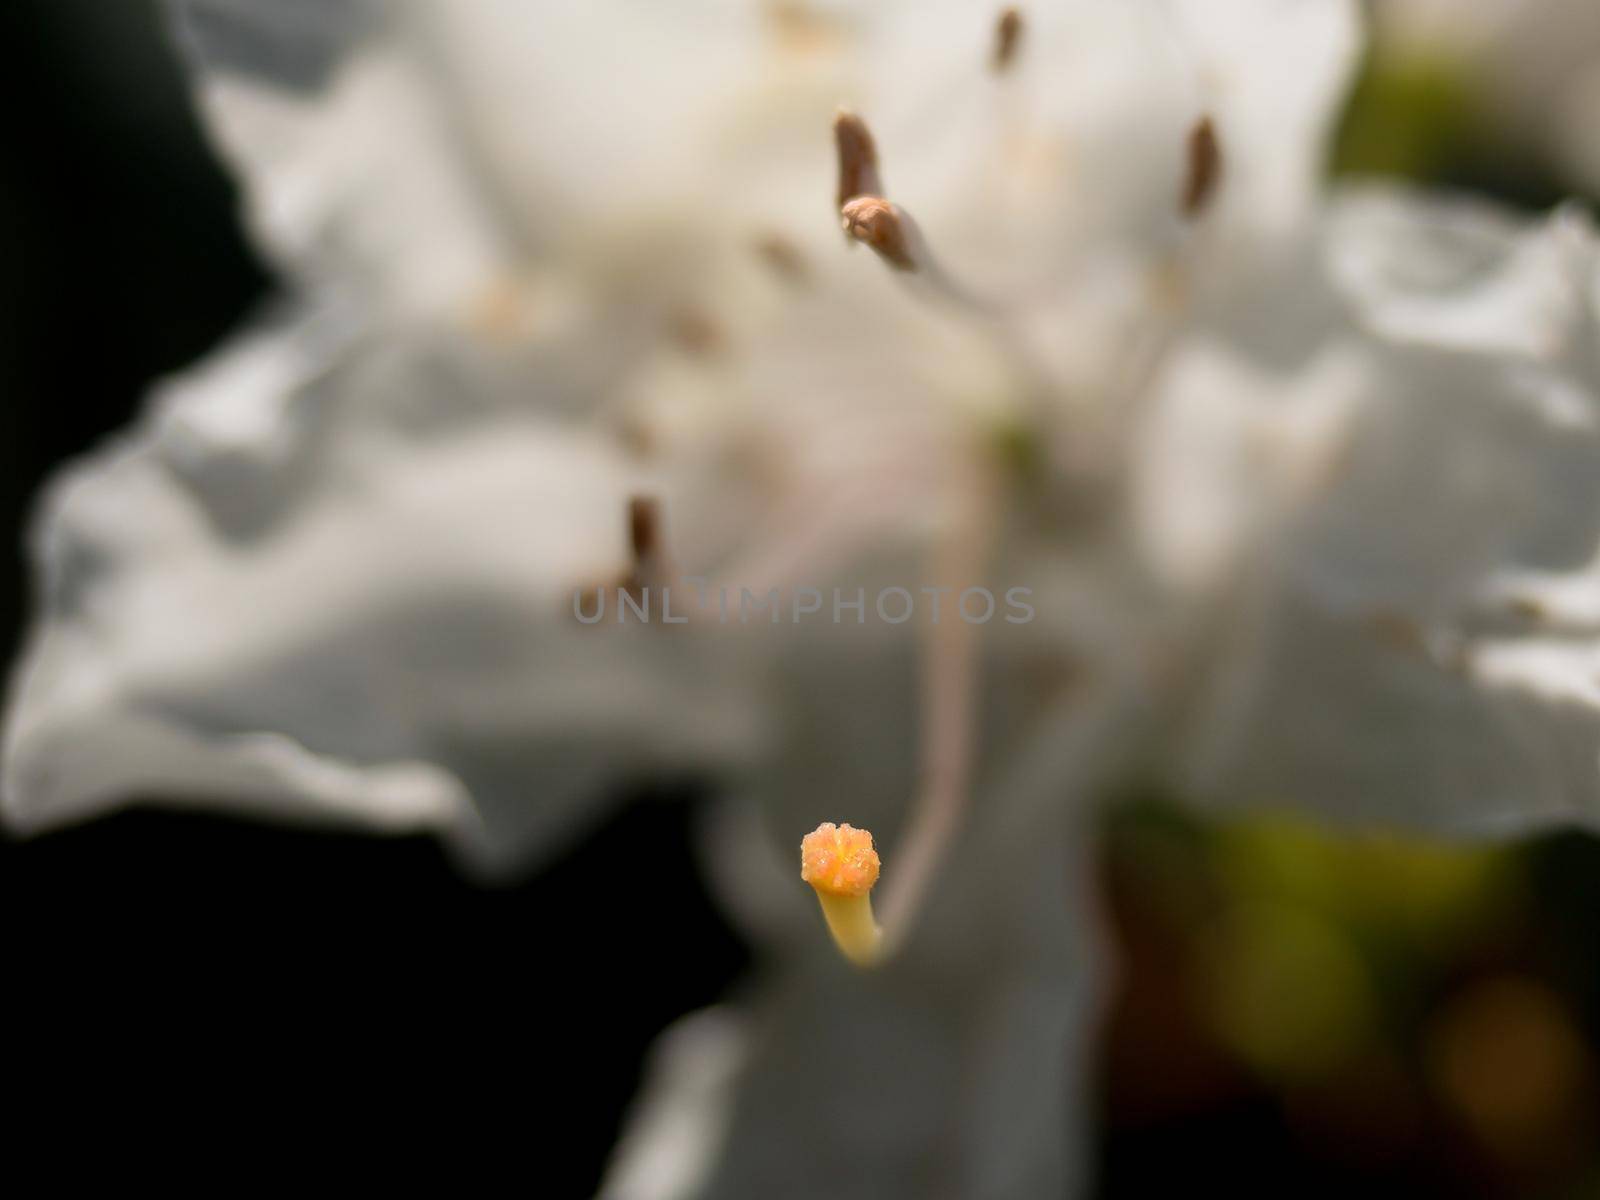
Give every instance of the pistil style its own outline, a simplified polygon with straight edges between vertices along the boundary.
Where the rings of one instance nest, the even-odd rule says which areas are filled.
[[[876,964],[882,952],[882,934],[873,916],[870,893],[879,876],[880,864],[870,831],[825,821],[803,839],[801,846],[801,878],[815,889],[829,931],[841,952],[858,967]]]

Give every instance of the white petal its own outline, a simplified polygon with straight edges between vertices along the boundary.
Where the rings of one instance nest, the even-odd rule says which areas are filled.
[[[1560,704],[1526,686],[1511,686],[1502,654],[1498,671],[1477,665],[1476,652],[1399,615],[1360,617],[1327,611],[1305,596],[1280,590],[1269,598],[1259,597],[1240,622],[1248,628],[1220,650],[1226,662],[1206,696],[1184,771],[1188,794],[1220,807],[1307,809],[1327,819],[1353,825],[1420,828],[1453,833],[1501,833],[1564,823],[1600,824],[1600,709],[1569,695]]]
[[[1503,569],[1575,566],[1587,560],[1600,534],[1600,431],[1591,418],[1580,425],[1537,404],[1540,394],[1515,367],[1379,351],[1344,434],[1347,441],[1313,506],[1301,516],[1292,555],[1304,585],[1330,604],[1371,610],[1391,606],[1428,617],[1464,611],[1492,573]],[[1600,394],[1587,388],[1578,397],[1591,414]]]
[[[1326,250],[1333,275],[1355,306],[1358,317],[1379,335],[1397,342],[1474,353],[1554,359],[1567,350],[1593,312],[1584,289],[1591,287],[1598,260],[1592,225],[1576,209],[1559,212],[1548,222],[1527,224],[1485,203],[1459,198],[1449,201],[1430,200],[1395,189],[1369,188],[1347,192],[1331,214]]]
[[[1600,243],[1586,221],[1568,212],[1525,227],[1490,211],[1426,204],[1381,192],[1353,196],[1333,212],[1327,237],[1328,260],[1370,338],[1349,345],[1368,364],[1338,463],[1304,518],[1296,555],[1304,584],[1329,604],[1397,608],[1426,619],[1455,616],[1504,573],[1571,570],[1589,561],[1600,538],[1600,330],[1592,289]]]
[[[1367,389],[1366,363],[1334,341],[1308,362],[1288,367],[1257,361],[1216,337],[1199,334],[1186,339],[1161,376],[1136,448],[1132,502],[1137,531],[1150,562],[1169,586],[1201,593],[1229,578],[1334,464],[1341,450],[1352,408]]]
[[[1215,650],[1218,670],[1198,701],[1189,761],[1194,785],[1208,797],[1246,804],[1306,805],[1339,819],[1461,830],[1522,828],[1553,821],[1594,822],[1600,813],[1600,705],[1593,678],[1593,564],[1600,555],[1600,362],[1592,285],[1598,241],[1586,222],[1566,214],[1526,227],[1495,215],[1379,197],[1354,200],[1334,215],[1328,244],[1367,336],[1339,335],[1363,368],[1353,379],[1336,456],[1279,528],[1274,550],[1244,577],[1220,617],[1230,633]],[[1291,404],[1303,381],[1284,389]]]
[[[224,0],[176,0],[185,46],[195,63],[200,104],[220,148],[245,184],[246,214],[262,246],[296,278],[310,285],[333,285],[389,312],[420,313],[466,305],[504,272],[508,246],[485,195],[475,188],[474,167],[423,55],[407,38],[401,7],[356,0],[260,5]]]
[[[735,1085],[749,1053],[748,1020],[733,1007],[723,1006],[689,1014],[663,1032],[651,1049],[641,1093],[632,1106],[624,1132],[614,1151],[597,1195],[600,1200],[690,1200],[701,1195],[723,1148],[736,1096]]]
[[[573,618],[574,589],[621,577],[628,495],[658,489],[674,512],[671,481],[648,478],[599,438],[504,409],[429,412],[454,398],[423,347],[339,346],[337,363],[319,358],[296,323],[225,351],[186,384],[169,388],[142,427],[54,483],[33,540],[45,585],[44,607],[17,675],[8,722],[5,815],[30,829],[76,819],[121,800],[199,796],[256,811],[443,829],[472,860],[496,866],[552,846],[633,776],[723,759],[752,736],[757,714],[734,682],[733,637],[702,638],[677,626],[582,626]],[[380,395],[364,368],[397,352],[413,370],[379,372]]]
[[[1241,252],[1249,252],[1249,238],[1271,240],[1297,234],[1316,206],[1329,140],[1363,48],[1361,16],[1357,4],[1336,0],[1166,0],[1180,25],[1194,66],[1201,107],[1214,114],[1223,151],[1225,174],[1219,202]]]

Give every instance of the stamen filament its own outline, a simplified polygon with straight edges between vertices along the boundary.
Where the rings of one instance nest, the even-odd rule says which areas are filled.
[[[834,125],[839,170],[838,201],[842,225],[847,236],[872,248],[885,263],[908,277],[915,287],[940,302],[960,310],[991,323],[1002,315],[999,309],[956,281],[937,263],[913,217],[903,208],[885,198],[874,139],[864,121],[853,113],[840,111]]]
[[[978,682],[978,626],[948,617],[928,627],[924,650],[920,724],[921,780],[905,832],[897,846],[896,870],[885,894],[884,921],[889,951],[903,941],[960,825],[969,802],[976,737],[975,701]],[[967,502],[960,522],[940,548],[933,573],[939,584],[948,585],[956,596],[979,577],[987,553],[994,503],[992,476],[980,465],[973,465],[964,490]]]

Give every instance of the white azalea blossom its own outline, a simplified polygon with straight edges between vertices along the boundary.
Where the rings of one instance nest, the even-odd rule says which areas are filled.
[[[1573,209],[1528,228],[1480,206],[1377,193],[1351,195],[1333,208],[1326,225],[1327,262],[1365,336],[1353,347],[1364,359],[1335,468],[1293,523],[1286,552],[1254,588],[1250,624],[1203,724],[1229,730],[1201,756],[1220,768],[1213,787],[1232,797],[1321,803],[1325,811],[1368,821],[1417,821],[1446,828],[1524,826],[1535,820],[1595,821],[1600,750],[1586,706],[1566,683],[1591,657],[1590,628],[1553,598],[1582,588],[1600,538],[1600,430],[1597,426],[1600,248],[1592,222]]]
[[[44,607],[16,679],[7,726],[3,810],[14,827],[39,830],[139,798],[230,804],[256,812],[442,832],[470,863],[495,867],[553,852],[628,784],[667,770],[708,770],[728,785],[706,817],[706,870],[765,967],[747,997],[669,1030],[603,1190],[612,1197],[831,1195],[1055,1196],[1084,1183],[1082,1081],[1103,969],[1085,871],[1095,800],[1151,774],[1196,803],[1306,807],[1331,819],[1480,831],[1600,817],[1600,428],[1600,238],[1576,209],[1531,225],[1484,208],[1383,191],[1324,196],[1321,154],[1361,42],[1354,5],[1335,0],[1061,4],[1032,12],[997,70],[989,4],[650,2],[253,5],[199,0],[183,7],[206,114],[297,306],[159,391],[135,429],[55,481],[34,530]],[[697,601],[682,627],[584,625],[572,612],[576,588],[669,584],[687,602],[694,579],[744,588],[883,590],[985,581],[1028,590],[1032,621],[739,621]],[[793,871],[798,836],[837,815],[874,829],[884,850],[890,954],[867,973],[839,961]],[[841,103],[864,116],[878,148],[873,193],[841,194],[829,127]],[[628,542],[624,513],[640,493],[660,501],[660,555]],[[868,197],[850,219],[885,261],[840,234],[838,202]]]

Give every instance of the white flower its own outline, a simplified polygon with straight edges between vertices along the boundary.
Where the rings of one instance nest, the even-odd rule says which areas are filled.
[[[786,1156],[802,1156],[823,1176],[848,1175],[851,1162],[887,1165],[861,1191],[913,1175],[950,1112],[967,1114],[929,1166],[965,1194],[1040,1195],[1083,1168],[1061,1135],[1080,1099],[1039,1061],[1083,1049],[1067,1032],[1095,1012],[1094,934],[1072,863],[1091,836],[1072,814],[1113,781],[1160,768],[1174,793],[1221,807],[1302,807],[1337,822],[1489,833],[1600,820],[1600,726],[1596,720],[1592,616],[1559,626],[1557,596],[1583,595],[1593,613],[1593,557],[1600,544],[1600,440],[1591,422],[1600,394],[1595,281],[1600,238],[1573,212],[1527,228],[1493,211],[1368,190],[1339,198],[1314,233],[1305,271],[1256,296],[1259,312],[1197,321],[1152,387],[1132,492],[1153,586],[1142,590],[1081,536],[1054,547],[1033,540],[1006,568],[1035,586],[1042,620],[1015,639],[991,638],[973,826],[896,959],[867,979],[828,969],[807,903],[781,886],[790,864],[750,851],[752,832],[709,855],[714,874],[758,941],[784,946],[788,967],[757,1013],[728,1036],[748,1058],[745,1087],[726,1114],[711,1194],[742,1195]],[[778,847],[843,785],[851,814],[886,835],[886,878],[907,821],[899,801],[916,787],[910,761],[881,753],[915,735],[884,720],[910,685],[911,666],[880,640],[865,683],[838,688],[867,648],[804,649],[786,676],[792,705],[834,756],[802,755],[725,822],[761,826]],[[859,1057],[815,1085],[835,1088],[833,1104],[807,1101],[802,1063],[845,1046]],[[957,1077],[920,1073],[956,1054]],[[1486,323],[1483,296],[1500,297]]]
[[[141,794],[443,831],[479,864],[549,852],[628,777],[709,765],[735,784],[709,826],[711,879],[761,948],[766,972],[744,1015],[702,1014],[671,1035],[607,1195],[779,1195],[827,1180],[831,1195],[1057,1195],[1083,1176],[1078,1096],[1099,962],[1083,871],[1093,802],[1118,782],[1154,772],[1195,801],[1307,805],[1330,817],[1468,828],[1597,815],[1591,580],[1595,572],[1596,236],[1574,213],[1529,231],[1499,217],[1371,193],[1326,204],[1316,185],[1321,148],[1359,42],[1353,5],[1331,0],[1063,4],[1032,14],[996,71],[990,5],[586,2],[256,8],[213,0],[186,6],[212,125],[246,181],[250,216],[303,306],[163,392],[133,435],[57,481],[36,535],[47,603],[12,698],[5,769],[7,819],[35,829]],[[1032,589],[1031,622],[721,624],[706,605],[682,628],[586,628],[569,608],[575,587],[621,583],[883,589],[989,581]],[[883,840],[890,958],[868,975],[836,962],[792,873],[798,835],[829,815],[872,826]],[[848,187],[839,195],[828,127],[841,100],[869,118],[879,162],[854,118],[839,118]],[[628,501],[659,496],[666,533],[624,538]]]

